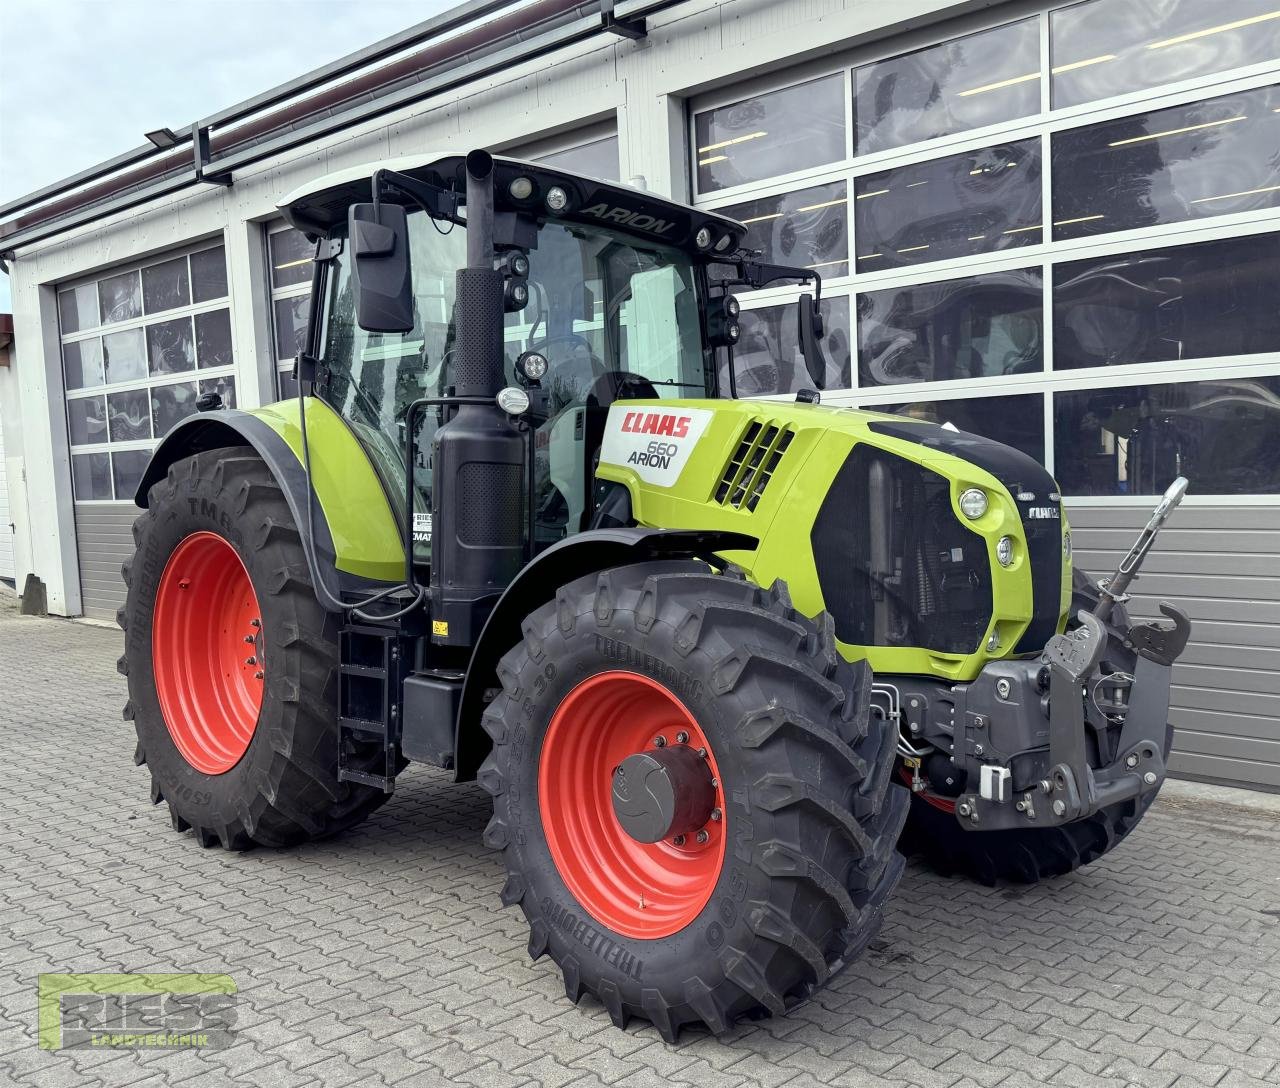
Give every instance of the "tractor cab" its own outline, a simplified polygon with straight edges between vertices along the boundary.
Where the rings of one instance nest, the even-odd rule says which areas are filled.
[[[722,216],[700,212],[632,188],[572,175],[534,163],[496,157],[492,162],[491,262],[502,277],[502,383],[531,439],[525,539],[526,558],[587,526],[598,504],[590,486],[609,408],[624,398],[714,398],[730,391],[718,387],[715,351],[736,339],[736,321],[706,319],[729,299],[722,274],[713,288],[706,265],[737,256],[746,228]],[[402,519],[416,515],[414,541],[417,561],[430,560],[434,438],[459,390],[456,275],[468,262],[468,213],[463,156],[444,155],[387,162],[320,178],[281,201],[287,219],[319,242],[313,310],[307,353],[317,395],[347,420],[365,447]],[[378,218],[390,223],[391,252],[369,249]],[[405,457],[413,461],[414,511],[405,510]]]

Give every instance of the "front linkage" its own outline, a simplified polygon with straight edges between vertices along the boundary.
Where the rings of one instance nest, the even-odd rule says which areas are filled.
[[[905,760],[914,789],[954,796],[954,815],[965,830],[986,831],[1047,828],[1076,822],[1136,797],[1148,803],[1165,779],[1168,748],[1168,712],[1172,665],[1186,647],[1191,625],[1184,611],[1164,602],[1158,607],[1170,623],[1130,624],[1122,608],[1117,609],[1161,527],[1184,496],[1187,484],[1182,477],[1172,485],[1114,575],[1100,586],[1094,609],[1077,611],[1073,628],[1054,636],[1038,659],[991,662],[972,683],[940,691],[936,685],[908,683],[900,694],[908,754]],[[913,745],[926,740],[937,750],[927,756]]]

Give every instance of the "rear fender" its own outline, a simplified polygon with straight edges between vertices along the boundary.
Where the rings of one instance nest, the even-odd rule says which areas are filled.
[[[505,590],[483,628],[466,673],[455,730],[454,742],[456,781],[473,780],[492,743],[480,725],[486,690],[497,686],[497,666],[502,656],[522,639],[522,620],[532,611],[554,599],[560,586],[580,577],[617,566],[666,559],[699,558],[712,561],[718,552],[753,551],[758,545],[758,539],[738,532],[657,529],[640,527],[621,527],[584,531],[559,542],[538,555]]]
[[[313,583],[333,586],[336,569],[340,588],[356,590],[400,582],[404,573],[404,556],[398,525],[377,475],[359,442],[339,417],[321,401],[309,399],[307,412],[308,438],[316,500],[311,508],[312,547],[306,548]],[[223,410],[191,416],[177,424],[156,448],[135,494],[135,504],[146,509],[150,487],[164,478],[171,464],[200,452],[249,445],[260,455],[281,487],[300,535],[308,535],[308,496],[296,402],[285,402],[251,411]]]

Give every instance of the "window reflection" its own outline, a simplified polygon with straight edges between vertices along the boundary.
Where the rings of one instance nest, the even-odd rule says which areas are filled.
[[[1033,139],[972,151],[855,178],[855,231],[857,272],[864,272],[1040,243],[1042,239],[1040,140]]]
[[[746,249],[759,252],[764,261],[814,268],[823,277],[846,275],[848,271],[847,191],[843,181],[716,209],[720,213],[743,222],[749,228],[744,243]]]
[[[891,413],[938,424],[950,424],[959,430],[986,437],[1016,448],[1043,463],[1044,459],[1044,403],[1042,393],[1018,395],[909,402],[900,404],[867,406],[867,410]]]
[[[822,374],[810,375],[799,346],[796,303],[742,311],[740,315],[741,337],[733,352],[737,395],[741,397],[789,393],[804,389],[848,388],[850,384],[851,354],[849,300],[845,296],[823,300],[821,306],[826,334],[822,344],[827,366]],[[721,389],[729,389],[727,373],[721,373]]]
[[[1094,0],[1053,11],[1050,18],[1052,68],[1051,93],[1054,109],[1070,106],[1280,57],[1280,4],[1275,0],[1129,0]]]
[[[697,191],[704,193],[845,159],[845,127],[844,80],[840,73],[743,100],[695,115],[695,154]]]
[[[1052,140],[1054,192],[1054,238],[1062,239],[1272,207],[1280,202],[1280,88],[1268,87],[1054,134]]]
[[[111,455],[112,471],[116,497],[122,500],[128,500],[133,498],[150,458],[150,452],[143,450],[114,451]]]
[[[1054,369],[1064,369],[1260,353],[1280,350],[1280,247],[1277,234],[1272,233],[1058,264],[1053,270]]]
[[[1038,20],[1032,19],[963,37],[918,51],[854,69],[855,155],[866,154],[1038,113],[1040,108],[1040,53]]]
[[[860,293],[857,298],[859,385],[875,386],[924,381],[978,378],[1041,371],[1042,363],[1043,290],[1041,273],[1037,268],[987,274],[915,286]]]
[[[1065,493],[1081,495],[1155,494],[1163,491],[1176,476],[1187,475],[1195,494],[1280,494],[1280,376],[1176,383],[1054,394],[1055,462],[1057,477]]]
[[[539,156],[538,161],[550,166],[604,180],[618,180],[620,175],[619,140],[615,134],[601,139],[592,141],[561,151]],[[520,158],[518,151],[512,154]]]

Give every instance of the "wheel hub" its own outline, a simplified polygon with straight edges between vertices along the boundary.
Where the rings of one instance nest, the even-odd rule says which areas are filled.
[[[614,814],[625,832],[638,843],[653,843],[665,838],[692,834],[703,828],[710,819],[716,798],[714,781],[705,759],[686,744],[632,754],[619,765],[613,776],[612,799]]]

